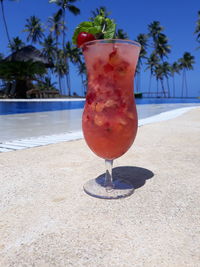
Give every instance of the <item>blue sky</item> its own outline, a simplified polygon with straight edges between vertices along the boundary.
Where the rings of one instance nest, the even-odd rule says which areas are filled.
[[[118,27],[124,29],[128,34],[130,39],[135,39],[139,33],[147,33],[147,27],[153,20],[158,20],[164,28],[164,32],[168,37],[171,48],[171,53],[169,56],[168,61],[172,63],[183,55],[184,52],[190,52],[195,58],[195,62],[194,70],[187,73],[187,77],[189,90],[189,96],[200,96],[200,50],[196,49],[198,45],[195,39],[194,33],[195,25],[197,18],[197,13],[200,9],[199,0],[170,0],[166,1],[156,0],[145,0],[141,1],[127,0],[79,0],[75,5],[81,9],[81,15],[74,16],[67,12],[67,26],[68,30],[67,39],[70,40],[74,29],[81,22],[87,20],[91,15],[91,11],[100,6],[106,6],[107,10],[111,12],[111,16],[116,22]],[[4,0],[5,11],[9,30],[11,37],[19,36],[22,40],[26,41],[26,33],[22,32],[27,19],[32,15],[37,15],[45,25],[48,17],[58,10],[56,4],[49,4],[47,0],[19,0],[15,2],[8,0]],[[0,52],[5,55],[9,54],[5,32],[3,26],[1,12],[0,15]],[[72,91],[80,91],[81,85],[80,80],[76,73],[76,70],[72,67],[71,71]],[[142,71],[141,81],[142,79],[141,91],[148,91],[149,75],[148,71]],[[176,87],[177,95],[180,95],[181,87],[181,76],[176,76]],[[152,90],[156,91],[155,84]],[[171,88],[172,84],[170,80]]]

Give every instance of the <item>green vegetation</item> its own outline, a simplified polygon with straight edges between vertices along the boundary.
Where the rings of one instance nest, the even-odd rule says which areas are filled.
[[[20,52],[22,48],[26,47],[31,44],[39,48],[42,56],[47,59],[50,64],[49,67],[38,60],[6,61],[5,57],[0,53],[0,79],[4,85],[8,96],[15,97],[27,97],[27,91],[35,89],[45,91],[45,90],[59,91],[60,95],[64,95],[63,88],[65,86],[67,93],[67,97],[72,95],[71,89],[70,72],[70,65],[73,64],[77,67],[77,75],[80,75],[82,83],[82,95],[85,95],[87,86],[86,70],[81,50],[75,45],[78,33],[85,31],[94,34],[97,39],[106,38],[130,39],[128,35],[123,29],[117,28],[114,20],[109,18],[110,14],[105,7],[98,8],[91,12],[91,16],[88,21],[78,25],[73,36],[73,43],[67,39],[67,11],[76,16],[80,14],[79,8],[75,5],[78,0],[49,0],[49,4],[55,4],[55,13],[50,16],[47,21],[43,23],[35,14],[27,18],[23,31],[27,33],[26,44],[17,36],[11,39],[7,23],[7,19],[4,8],[5,0],[0,0],[1,9],[4,26],[9,48],[11,53]],[[147,96],[176,97],[175,81],[176,75],[182,75],[182,97],[188,96],[187,71],[192,70],[195,62],[194,56],[187,52],[174,62],[169,62],[168,59],[172,49],[164,32],[164,28],[159,21],[153,21],[147,27],[147,32],[138,34],[135,40],[141,44],[141,50],[136,72],[136,92],[145,91]],[[141,88],[141,70],[149,70],[150,75],[149,80],[149,86],[147,89]],[[194,32],[199,49],[200,47],[200,10],[198,14],[196,25]],[[9,88],[15,84],[16,88],[14,95],[9,94]],[[155,79],[157,83],[156,91],[152,89],[152,79]],[[52,84],[51,79],[52,75],[57,77],[57,82]],[[173,87],[170,88],[169,82],[171,78]],[[23,84],[23,90],[20,86]]]
[[[92,34],[97,38],[95,39],[113,39],[115,35],[116,27],[116,23],[115,25],[114,21],[109,18],[106,17],[104,12],[101,12],[101,14],[96,16],[97,17],[92,18],[92,21],[86,21],[79,24],[76,28],[72,39],[74,44],[77,44],[77,38],[78,34],[82,32],[86,32]]]
[[[196,24],[196,26],[194,34],[196,35],[196,39],[199,45],[200,45],[200,11],[198,11],[198,18]],[[198,47],[199,49],[200,47],[200,46]]]
[[[148,25],[148,32],[145,34],[139,34],[135,40],[140,43],[142,47],[136,73],[136,87],[137,91],[141,91],[140,84],[140,77],[141,67],[144,63],[146,66],[146,70],[149,70],[150,74],[149,83],[149,89],[144,93],[148,96],[171,97],[176,97],[175,88],[175,74],[182,74],[182,86],[181,97],[188,97],[188,88],[187,84],[186,71],[192,70],[195,62],[194,56],[192,56],[189,52],[185,52],[182,57],[175,62],[171,63],[167,61],[169,55],[171,51],[171,47],[168,43],[168,39],[164,32],[164,28],[159,21],[154,21]],[[151,91],[152,77],[155,77],[157,84],[157,91]],[[173,81],[173,87],[170,91],[169,81],[171,77]]]
[[[8,90],[8,95],[14,88],[15,90],[15,97],[18,98],[26,98],[26,92],[29,90],[33,89],[34,85],[33,85],[32,81],[36,81],[39,79],[36,77],[44,75],[46,71],[43,63],[29,61],[25,62],[23,61],[19,62],[1,61],[0,64],[0,79],[6,81],[5,86],[6,84],[6,90]],[[12,87],[14,86],[15,88]]]

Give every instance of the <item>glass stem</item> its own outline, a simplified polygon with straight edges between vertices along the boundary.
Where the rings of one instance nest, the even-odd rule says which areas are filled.
[[[112,176],[112,172],[113,160],[105,160],[106,170],[105,179],[105,183],[104,185],[106,189],[106,191],[110,191],[114,189],[113,179]]]

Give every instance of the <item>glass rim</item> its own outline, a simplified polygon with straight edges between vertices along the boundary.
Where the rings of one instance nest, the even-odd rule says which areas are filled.
[[[111,43],[115,44],[116,43],[120,44],[121,43],[134,45],[140,48],[141,48],[141,47],[140,43],[137,42],[132,40],[126,39],[97,39],[95,40],[89,41],[82,44],[81,47],[82,48],[87,45],[91,45],[97,43]]]

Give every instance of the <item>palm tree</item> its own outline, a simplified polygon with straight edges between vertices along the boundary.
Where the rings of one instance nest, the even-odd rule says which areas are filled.
[[[167,57],[167,54],[170,53],[171,49],[170,45],[168,45],[168,40],[165,34],[161,33],[160,32],[157,36],[156,40],[154,44],[155,46],[155,50],[157,54],[158,54],[162,61],[163,61],[164,56],[165,57]]]
[[[8,46],[11,50],[11,52],[15,52],[24,47],[25,45],[25,43],[17,36],[18,37],[13,38],[9,44]]]
[[[66,10],[67,10],[73,14],[75,15],[79,15],[80,13],[80,9],[76,7],[76,6],[72,4],[78,0],[49,0],[49,3],[53,3],[57,4],[60,8],[58,12],[60,12],[61,16],[63,20],[62,31],[63,38],[62,43],[63,50],[65,50],[65,36],[66,36],[65,32],[66,28],[65,26]],[[69,73],[69,65],[68,58],[66,58],[66,54],[64,52],[64,58],[66,62],[65,64],[66,64],[68,71],[66,72],[66,76],[67,90],[70,97],[71,94],[71,89]]]
[[[129,39],[128,34],[122,29],[117,29],[116,33],[115,34],[115,38],[118,39]]]
[[[50,33],[48,36],[44,38],[43,42],[41,42],[42,50],[42,55],[46,58],[48,58],[48,61],[51,62],[53,66],[57,65],[55,64],[57,56],[57,50],[55,40]],[[50,71],[51,73],[53,72],[53,68],[48,69],[49,78],[50,76]],[[59,87],[61,91],[61,85],[59,84],[60,87]]]
[[[146,34],[140,34],[136,37],[135,41],[139,43],[141,46],[140,57],[141,59],[146,58],[148,43],[148,35]]]
[[[100,7],[95,9],[95,10],[90,13],[92,13],[92,17],[90,19],[92,22],[95,18],[95,17],[99,15],[105,17],[105,18],[109,17],[110,13],[111,12],[108,12],[106,7],[104,6],[100,6]]]
[[[163,67],[161,63],[160,63],[155,66],[155,70],[154,71],[157,83],[157,95],[158,97],[159,89],[158,81],[160,81],[162,89],[164,96],[165,96],[164,80],[164,74],[163,70],[162,66]]]
[[[138,63],[136,69],[137,82],[136,86],[136,90],[139,91],[140,87],[140,76],[141,68],[143,63],[142,61],[147,58],[146,55],[147,55],[148,39],[148,35],[144,34],[140,34],[136,37],[135,41],[139,43],[141,46],[140,54],[139,56]]]
[[[4,0],[0,0],[2,13],[3,21],[6,33],[9,44],[10,42],[10,38],[8,30],[8,28],[5,16],[4,5]]]
[[[161,26],[159,21],[154,21],[148,25],[148,36],[152,38],[153,41],[151,45],[152,46],[154,50],[153,51],[148,59],[147,63],[148,67],[150,70],[150,77],[149,88],[149,92],[150,94],[151,84],[151,80],[153,75],[156,75],[155,71],[156,67],[159,63],[159,59],[157,55],[156,46],[157,41],[158,37],[159,34],[163,31],[163,27]],[[157,93],[158,91],[158,86],[157,87]],[[158,85],[158,83],[156,84]],[[158,82],[158,79],[157,80]]]
[[[165,62],[162,63],[161,67],[163,75],[164,78],[166,79],[168,91],[168,97],[170,97],[170,92],[169,81],[169,77],[171,74],[171,67],[169,63],[165,61]],[[164,95],[165,96],[166,96],[165,91],[163,91]]]
[[[170,74],[170,64],[167,62],[162,62],[164,63],[160,63],[156,65],[155,70],[155,74],[157,82],[157,96],[159,92],[158,85],[158,81],[160,81],[162,89],[163,95],[165,97],[167,96],[166,93],[164,82],[164,80],[165,78],[167,82],[168,92],[168,97],[170,97],[170,94],[168,82],[168,77]]]
[[[161,69],[162,75],[162,79],[159,78],[159,81],[160,79],[163,90],[163,91],[165,97],[164,85],[163,81],[165,77],[166,78],[168,89],[168,96],[170,96],[170,91],[168,79],[169,69],[169,64],[166,62],[164,62],[164,57],[167,57],[168,53],[170,53],[171,49],[170,45],[168,43],[168,39],[166,35],[162,33],[163,29],[163,27],[161,26],[159,21],[153,21],[152,23],[148,25],[149,35],[151,38],[152,36],[153,41],[152,45],[154,49],[153,53],[157,55],[160,59],[162,62],[162,64],[159,64],[159,67],[162,67],[162,71]],[[156,70],[159,75],[160,78],[160,74],[158,70]]]
[[[180,72],[180,65],[176,62],[174,62],[171,66],[170,70],[171,68],[171,75],[173,79],[173,97],[175,97],[175,77],[174,77],[176,73],[179,74]]]
[[[3,89],[1,87],[5,86],[5,82],[0,78],[0,91]],[[1,62],[4,58],[4,56],[1,52],[0,55],[0,64]]]
[[[200,43],[200,9],[198,12],[198,18],[196,24],[196,26],[194,34],[198,35],[196,37],[197,42]]]
[[[71,42],[69,41],[66,43],[65,50],[66,55],[72,63],[76,64],[81,61],[80,56],[82,55],[81,51],[77,46],[73,46]]]
[[[10,38],[7,24],[5,15],[4,6],[4,0],[0,0],[1,7],[3,20],[4,25],[7,37],[8,41],[9,44],[11,40]]]
[[[13,61],[3,61],[1,62],[0,63],[0,79],[1,79],[12,82],[15,81],[15,90],[16,98],[26,98],[26,93],[32,86],[32,82],[33,80],[37,80],[37,76],[40,75],[40,76],[45,74],[46,73],[46,69],[43,63],[36,62],[26,61],[28,62],[22,61],[15,62]]]
[[[63,22],[61,21],[62,17],[62,13],[61,10],[58,10],[58,12],[52,15],[54,16],[50,17],[49,18],[48,20],[50,31],[54,36],[56,41],[56,47],[58,50],[58,43],[59,35],[60,37],[62,30],[63,32]]]
[[[150,70],[150,73],[149,88],[148,92],[150,95],[151,84],[152,76],[155,75],[155,70],[157,66],[159,63],[159,59],[157,55],[156,55],[154,51],[153,51],[147,60],[147,68],[145,68]]]
[[[81,48],[80,50],[77,46],[73,46],[71,42],[67,42],[66,47],[66,56],[69,58],[70,62],[76,65],[78,70],[78,73],[81,77],[82,85],[83,89],[83,93],[82,93],[84,96],[86,89],[86,79],[85,81],[84,76],[86,76],[86,67],[84,61],[82,59],[82,55]]]
[[[82,61],[80,61],[77,65],[78,69],[78,73],[81,77],[83,91],[82,93],[83,97],[86,93],[87,83],[86,69],[86,66],[84,62]],[[85,80],[84,78],[85,76]]]
[[[162,33],[163,27],[161,26],[159,21],[153,21],[152,23],[148,25],[149,35],[150,38],[151,36],[153,40],[153,44],[152,45],[155,51],[155,53],[157,53],[163,62],[163,57],[166,57],[169,52],[170,54],[170,48],[171,48],[169,44],[168,43],[168,39],[166,35]]]
[[[52,17],[49,17],[48,21],[51,34],[52,35],[55,37],[56,56],[55,58],[56,64],[55,63],[56,67],[58,64],[59,58],[59,47],[58,49],[59,43],[59,38],[61,34],[63,31],[63,27],[64,27],[62,19],[62,10],[59,9]],[[60,93],[62,91],[61,84],[61,78],[58,72],[58,81]],[[58,68],[54,69],[56,70]]]
[[[39,79],[38,82],[38,86],[40,90],[57,90],[55,86],[56,86],[56,82],[52,82],[50,77],[46,76],[42,76],[40,81]]]
[[[26,32],[28,32],[27,41],[31,41],[31,43],[35,43],[40,42],[40,41],[44,36],[44,28],[43,30],[42,25],[40,19],[35,16],[31,16],[30,18],[26,19],[27,23],[24,30]]]
[[[163,30],[163,27],[161,26],[159,21],[154,21],[148,25],[149,36],[152,37],[154,43],[156,43],[158,36]]]
[[[62,45],[63,43],[63,49],[65,45],[65,28],[66,30],[65,26],[64,28],[65,24],[66,10],[70,11],[71,13],[75,15],[79,15],[80,13],[80,9],[78,8],[74,5],[71,4],[75,2],[78,0],[49,0],[49,3],[54,3],[58,5],[60,7],[59,12],[60,12],[63,19],[63,40]]]
[[[77,65],[81,64],[81,55],[82,55],[81,51],[78,47],[74,46],[72,46],[72,43],[68,41],[66,44],[64,52],[65,52],[65,57],[70,60],[73,64]],[[70,96],[71,94],[70,87],[68,87],[68,95]],[[69,63],[68,65],[68,72],[69,72]],[[68,78],[70,78],[70,77],[69,73],[68,74]],[[70,82],[70,79],[69,80],[68,82]]]
[[[58,49],[60,50],[57,50],[57,59],[55,65],[55,71],[58,76],[59,82],[59,88],[62,95],[64,92],[64,90],[62,88],[61,80],[64,76],[68,77],[69,71],[69,67],[70,66],[66,65],[66,60],[65,51],[62,50],[62,49]],[[71,94],[71,93],[72,92],[68,91],[68,96],[72,95]],[[68,90],[69,90],[70,87],[68,87]]]
[[[179,64],[180,64],[180,68],[182,71],[182,98],[184,95],[184,85],[185,87],[186,93],[186,97],[188,97],[188,88],[187,84],[186,71],[188,70],[192,70],[193,68],[193,64],[195,63],[195,59],[194,56],[192,56],[189,52],[185,52],[183,55],[183,57],[178,60]]]
[[[1,52],[0,55],[0,61],[3,60],[4,56]]]
[[[43,42],[41,42],[42,48],[43,46],[42,50],[42,54],[49,59],[50,60],[48,61],[53,63],[55,61],[57,52],[55,40],[51,35],[50,33],[48,36],[44,38]]]

